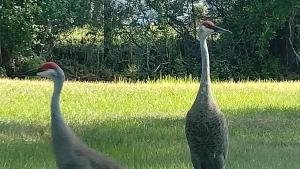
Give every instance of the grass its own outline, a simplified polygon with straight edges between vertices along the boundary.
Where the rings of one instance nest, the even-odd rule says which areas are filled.
[[[189,153],[184,133],[185,114],[192,104],[198,89],[198,83],[191,81],[160,81],[148,83],[96,83],[66,82],[62,97],[62,107],[66,121],[89,146],[114,158],[119,161],[130,169],[192,169],[189,157]],[[276,169],[299,168],[300,144],[300,82],[244,82],[238,83],[222,82],[213,84],[214,95],[230,124],[230,151],[227,169]],[[56,169],[50,142],[51,138],[49,124],[50,118],[49,105],[52,88],[52,82],[48,81],[10,80],[0,78],[0,169]]]

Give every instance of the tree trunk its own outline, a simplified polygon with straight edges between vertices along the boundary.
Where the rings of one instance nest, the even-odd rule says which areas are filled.
[[[192,11],[191,12],[191,20],[193,28],[192,32],[195,39],[196,39],[196,33],[197,35],[196,29],[196,25],[197,27],[196,22],[195,12],[195,8],[194,4],[195,6],[194,0],[191,0]]]
[[[112,56],[111,55],[112,37],[112,12],[113,10],[112,5],[112,1],[110,0],[104,0],[104,35],[104,56],[102,65],[103,64],[109,64],[109,60],[110,60]]]
[[[1,46],[0,49],[0,66],[5,68],[7,76],[9,76],[9,77],[13,75],[14,71],[14,70],[11,65],[11,54],[10,50],[8,50]]]
[[[0,67],[2,64],[2,47],[0,42]]]

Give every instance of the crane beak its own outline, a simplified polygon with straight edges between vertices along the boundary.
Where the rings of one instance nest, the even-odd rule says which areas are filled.
[[[33,69],[29,70],[20,74],[23,76],[37,76],[38,70],[39,69]]]
[[[222,33],[228,33],[232,34],[232,32],[228,30],[217,26],[213,26],[213,28],[212,28],[215,32]]]

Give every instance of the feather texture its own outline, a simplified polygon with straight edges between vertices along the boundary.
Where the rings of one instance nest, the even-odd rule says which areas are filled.
[[[225,162],[227,158],[229,144],[228,131],[228,125],[223,113],[220,110],[217,104],[214,100],[212,95],[210,75],[210,67],[209,56],[206,38],[214,31],[208,28],[204,28],[205,24],[198,29],[198,39],[200,40],[201,52],[202,67],[201,78],[201,82],[199,90],[195,100],[190,110],[188,111],[186,119],[186,135],[191,154],[192,164],[193,162],[194,169],[225,169]]]
[[[60,97],[63,86],[64,78],[64,72],[60,67],[56,65],[55,69],[38,69],[45,73],[39,73],[43,76],[53,79],[54,83],[54,89],[51,101],[51,125],[52,139],[54,154],[56,159],[56,163],[59,169],[123,169],[118,163],[106,156],[102,154],[96,152],[85,145],[76,135],[68,125],[66,125],[62,116],[60,105]],[[56,63],[51,62],[52,65]]]

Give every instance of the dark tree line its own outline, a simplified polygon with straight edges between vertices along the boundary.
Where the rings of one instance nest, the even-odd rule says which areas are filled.
[[[182,77],[191,75],[195,77],[199,76],[200,54],[195,28],[199,20],[210,19],[235,33],[231,35],[212,36],[210,45],[212,68],[214,78],[222,80],[235,79],[299,79],[300,47],[300,0],[267,0],[263,1],[257,0],[206,0],[205,4],[197,0],[55,0],[1,0],[0,7],[0,75],[13,77],[19,72],[33,67],[47,60],[53,60],[61,64],[67,73],[67,77],[71,79],[92,80],[112,80],[120,77],[136,80],[153,79],[168,75]]]

